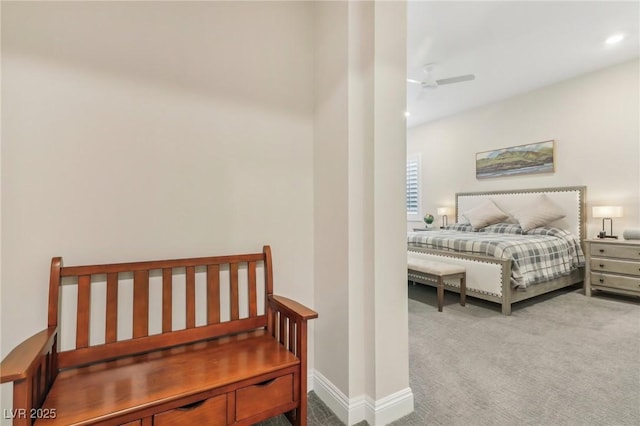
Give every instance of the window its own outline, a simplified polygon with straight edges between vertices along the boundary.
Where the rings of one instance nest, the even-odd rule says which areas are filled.
[[[407,219],[410,220],[421,220],[420,191],[420,158],[419,154],[414,154],[407,157],[406,170],[406,197]]]

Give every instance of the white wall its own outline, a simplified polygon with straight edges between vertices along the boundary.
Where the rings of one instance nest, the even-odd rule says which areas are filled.
[[[623,205],[625,218],[614,219],[614,233],[621,234],[625,228],[640,227],[640,77],[639,60],[629,62],[588,74],[503,101],[409,129],[408,134],[408,154],[420,152],[422,157],[422,211],[434,213],[439,206],[455,206],[455,192],[579,185],[587,185],[587,236],[593,237],[601,227],[601,221],[591,217],[591,207],[595,205]],[[484,151],[541,141],[556,140],[556,173],[479,180],[475,179],[475,153]],[[408,223],[408,227],[424,226],[423,222]]]
[[[68,265],[254,251],[269,242],[273,248],[276,290],[319,310],[320,318],[312,323],[309,339],[310,368],[341,393],[352,420],[359,416],[380,425],[411,412],[414,400],[408,385],[408,339],[403,192],[404,188],[405,129],[404,120],[406,5],[402,2],[105,2],[3,3],[2,230],[2,355],[45,325],[49,259],[61,254]],[[2,408],[10,408],[10,397],[2,397]]]
[[[314,119],[313,6],[305,2],[100,2],[39,3],[2,3],[2,217],[1,350],[3,358],[16,344],[46,326],[48,272],[51,256],[62,255],[67,265],[260,251],[264,243],[272,244],[276,290],[313,307],[313,145]],[[9,385],[3,385],[2,408],[10,408]],[[310,368],[313,368],[313,335],[310,339]]]

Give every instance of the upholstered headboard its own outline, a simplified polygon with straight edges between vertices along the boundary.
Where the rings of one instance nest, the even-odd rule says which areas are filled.
[[[491,199],[503,211],[510,214],[535,200],[540,194],[544,194],[564,210],[567,216],[552,223],[551,225],[571,232],[581,240],[585,238],[586,217],[585,204],[586,186],[565,187],[498,191],[456,193],[456,222],[460,222],[462,214],[487,199]]]

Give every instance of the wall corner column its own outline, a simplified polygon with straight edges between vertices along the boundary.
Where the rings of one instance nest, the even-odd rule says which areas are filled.
[[[408,343],[408,301],[406,281],[406,217],[405,204],[406,126],[404,114],[406,99],[406,2],[317,2],[315,27],[316,71],[316,122],[314,158],[314,250],[314,307],[322,314],[316,323],[314,391],[348,426],[365,420],[372,425],[387,424],[413,411],[413,395],[409,386]]]

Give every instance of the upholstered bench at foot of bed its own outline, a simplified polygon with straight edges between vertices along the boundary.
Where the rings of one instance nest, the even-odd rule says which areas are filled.
[[[460,278],[460,304],[464,307],[466,299],[466,269],[462,266],[429,260],[416,254],[408,253],[407,263],[408,265],[408,270],[418,274],[427,281],[431,281],[437,283],[438,312],[442,312],[444,295],[444,279],[449,279]]]

